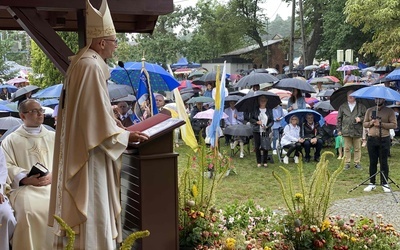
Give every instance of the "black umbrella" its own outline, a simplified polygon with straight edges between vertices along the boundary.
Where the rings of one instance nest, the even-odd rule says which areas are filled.
[[[225,102],[229,102],[232,101],[236,102],[240,100],[242,97],[243,96],[235,95],[227,95],[229,96],[225,97]]]
[[[382,83],[394,81],[394,80],[389,79],[385,77],[378,79],[372,83],[373,85],[377,84],[381,84]]]
[[[279,80],[287,78],[288,78],[290,77],[286,74],[279,74],[275,76],[279,79]]]
[[[279,79],[272,75],[267,73],[259,73],[253,72],[246,76],[245,76],[238,81],[235,87],[239,87],[243,88],[261,84],[266,83],[275,83],[279,81]]]
[[[297,89],[303,91],[301,92],[309,93],[313,93],[317,92],[315,90],[310,84],[303,80],[296,78],[287,78],[280,80],[276,85],[275,83],[274,88],[276,88],[288,90]]]
[[[322,101],[315,104],[314,105],[314,109],[330,110],[335,110],[335,107],[334,109],[329,100],[325,101]]]
[[[347,92],[351,90],[355,91],[362,88],[367,87],[370,85],[362,84],[346,84],[346,85],[340,88],[333,93],[330,98],[330,102],[333,107],[336,110],[338,110],[340,106],[344,103],[347,103]],[[375,106],[375,104],[374,100],[361,98],[358,98],[356,101],[361,103],[365,105],[367,109],[368,108],[374,106]]]
[[[281,102],[279,96],[271,92],[265,91],[254,91],[256,92],[251,91],[245,96],[237,102],[235,106],[238,111],[243,112],[251,112],[255,110],[259,105],[258,101],[258,97],[262,96],[266,96],[268,100],[267,104],[267,108],[272,109],[279,105]]]
[[[37,86],[31,85],[27,85],[29,86],[26,86],[17,90],[13,95],[13,99],[10,101],[15,102],[19,100],[24,98],[27,93],[31,92],[33,94],[37,92],[40,88]]]
[[[248,125],[240,124],[237,125],[229,126],[224,129],[224,134],[235,136],[251,136],[253,133],[252,127]]]
[[[204,74],[204,75],[197,79],[194,79],[192,82],[196,84],[205,84],[207,82],[216,82],[216,73],[215,71],[213,72],[208,72]]]

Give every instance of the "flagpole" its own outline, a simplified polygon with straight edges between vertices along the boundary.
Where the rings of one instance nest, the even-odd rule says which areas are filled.
[[[149,98],[150,102],[149,104],[150,116],[152,116],[154,115],[153,108],[153,96],[151,88],[150,79],[149,73],[148,72],[145,67],[145,62],[144,53],[143,51],[143,56],[141,60],[142,60],[142,72],[146,75],[147,81],[148,86],[147,86],[149,94]]]

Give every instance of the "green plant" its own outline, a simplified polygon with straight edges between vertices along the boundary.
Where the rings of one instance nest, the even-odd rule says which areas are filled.
[[[201,138],[200,146],[196,153],[190,152],[187,156],[187,160],[185,169],[181,174],[179,186],[179,202],[180,206],[179,215],[180,247],[194,247],[198,245],[220,245],[219,241],[222,231],[218,226],[219,216],[217,216],[217,211],[214,206],[214,194],[219,184],[225,175],[226,171],[231,168],[231,160],[224,154],[219,153],[217,148],[211,149],[207,147]],[[212,172],[211,179],[204,175],[209,172]]]
[[[330,152],[324,152],[319,163],[317,164],[314,172],[308,183],[306,183],[304,174],[302,160],[298,166],[298,170],[299,186],[300,192],[295,192],[291,173],[285,168],[281,166],[286,176],[286,186],[279,175],[273,171],[273,175],[280,185],[282,195],[288,210],[288,215],[284,216],[282,221],[287,239],[293,241],[296,249],[306,249],[313,246],[315,238],[313,233],[326,217],[329,206],[333,185],[344,166],[344,160],[341,164],[332,174],[328,171],[329,161],[325,159],[327,155],[334,155]],[[329,235],[318,235],[317,239],[322,238],[325,242],[329,241]]]

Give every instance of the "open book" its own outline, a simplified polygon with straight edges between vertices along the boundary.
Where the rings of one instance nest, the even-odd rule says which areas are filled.
[[[31,168],[31,169],[27,176],[29,177],[33,175],[40,174],[40,177],[47,175],[49,171],[48,170],[47,168],[38,162]]]
[[[138,131],[142,132],[148,136],[149,138],[156,135],[161,133],[169,128],[175,128],[180,126],[184,124],[184,121],[180,119],[176,118],[172,118],[169,116],[165,114],[160,113],[158,114],[153,116],[145,120],[131,126],[126,129],[129,131]]]

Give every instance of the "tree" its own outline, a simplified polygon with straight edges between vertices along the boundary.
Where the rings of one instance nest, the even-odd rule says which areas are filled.
[[[400,54],[400,22],[399,24],[400,16],[400,1],[396,0],[383,0],[379,1],[369,0],[347,0],[344,11],[347,16],[346,21],[358,27],[361,27],[361,31],[365,33],[369,32],[373,33],[372,41],[368,41],[363,44],[360,51],[362,53],[375,55],[382,60],[381,64],[391,63],[393,59],[399,58]]]
[[[234,18],[231,23],[234,24],[234,27],[257,43],[260,48],[258,54],[261,58],[262,63],[264,66],[268,65],[268,58],[266,50],[264,47],[262,37],[265,33],[266,27],[266,21],[262,21],[268,19],[259,6],[259,4],[265,2],[264,0],[231,0],[229,3],[231,11],[233,14]]]
[[[364,33],[358,28],[357,28],[345,21],[346,16],[343,14],[343,9],[347,0],[332,0],[327,3],[327,8],[325,13],[324,13],[322,41],[318,49],[316,57],[321,58],[331,59],[336,58],[336,54],[338,49],[352,49],[358,52],[363,43],[371,40],[372,36],[372,32],[368,32]],[[370,57],[366,58],[359,54],[359,61],[367,61],[371,62],[376,60]]]
[[[34,76],[30,76],[29,81],[30,79],[31,84],[42,87],[50,86],[56,84],[63,82],[64,77],[61,73],[44,53],[32,39],[31,42],[31,62],[33,70],[35,74]],[[73,32],[57,32],[64,41],[69,48],[75,53],[78,51],[78,38],[77,33]]]

